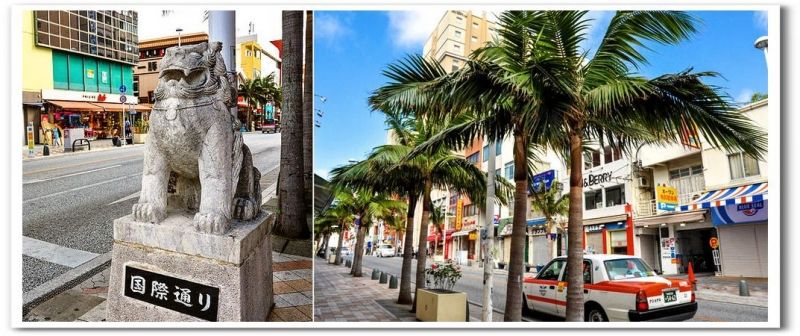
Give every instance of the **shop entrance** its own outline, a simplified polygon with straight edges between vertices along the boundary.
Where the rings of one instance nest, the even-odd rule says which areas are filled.
[[[677,256],[680,262],[679,273],[687,273],[689,264],[691,262],[695,273],[715,272],[715,268],[712,250],[709,241],[712,237],[717,237],[716,229],[712,228],[697,229],[676,231],[677,244]]]

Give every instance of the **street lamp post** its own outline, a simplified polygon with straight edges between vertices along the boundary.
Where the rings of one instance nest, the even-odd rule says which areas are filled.
[[[181,28],[177,28],[176,31],[178,34],[178,45],[180,48],[181,44],[181,32],[184,30]]]
[[[754,44],[754,47],[758,49],[763,50],[767,67],[768,65],[768,36],[762,36],[757,39]]]

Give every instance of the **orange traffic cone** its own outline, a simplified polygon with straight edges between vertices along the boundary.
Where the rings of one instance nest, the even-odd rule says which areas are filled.
[[[696,291],[696,280],[693,269],[692,262],[689,262],[688,271],[688,279],[692,286],[693,291]]]

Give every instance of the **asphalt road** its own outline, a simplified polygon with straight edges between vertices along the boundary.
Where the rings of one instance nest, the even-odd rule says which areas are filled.
[[[707,322],[767,322],[767,308],[761,307],[698,299],[698,311],[693,319],[688,321]],[[463,275],[453,290],[467,292],[469,300],[478,303],[482,303],[483,283],[483,272],[481,268],[462,267]],[[381,258],[365,255],[363,263],[364,267],[376,269],[400,276],[402,264],[402,257]],[[493,307],[502,311],[505,305],[507,275],[496,272],[494,276],[493,299]],[[558,319],[538,314],[532,313],[523,317],[526,321],[553,321]],[[416,259],[412,263],[412,279],[415,279]]]
[[[128,146],[106,150],[55,156],[23,162],[23,291],[28,291],[100,254],[110,251],[112,246],[112,220],[130,214],[132,205],[137,201],[141,183],[143,152],[144,146]],[[280,155],[280,134],[249,133],[244,135],[245,143],[250,147],[255,165],[265,177],[275,179]],[[271,185],[276,181],[262,181],[262,185]]]

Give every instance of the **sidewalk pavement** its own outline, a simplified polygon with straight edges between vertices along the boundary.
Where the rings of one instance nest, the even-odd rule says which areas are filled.
[[[284,321],[301,322],[312,320],[312,262],[309,258],[273,252],[273,284],[275,305],[267,320],[278,322]],[[99,322],[106,321],[107,296],[109,281],[109,269],[106,269],[93,277],[33,308],[28,314],[23,317],[23,321],[30,322],[43,321],[66,322]]]
[[[697,284],[696,297],[701,300],[705,300],[764,307],[768,307],[768,278],[748,278],[738,277],[718,276],[709,273],[696,275]],[[746,281],[750,296],[740,296],[739,293],[740,280]],[[684,274],[679,275],[669,275],[665,277],[684,278],[689,278]]]
[[[89,151],[87,147],[84,147],[74,152],[65,152],[63,145],[61,146],[48,146],[49,150],[49,156],[58,156],[66,154],[92,152],[100,150],[106,150],[118,148],[129,148],[133,146],[141,146],[144,144],[126,144],[121,147],[114,147],[111,139],[100,139],[98,140],[90,140],[91,147],[91,151]],[[40,144],[34,146],[34,150],[35,158],[43,158],[43,150],[44,146]],[[29,157],[27,146],[22,146],[22,156],[23,160],[29,160],[34,158]]]
[[[378,280],[371,280],[371,268],[363,268],[363,277],[357,278],[350,276],[348,267],[330,264],[321,259],[315,259],[314,272],[315,303],[314,308],[314,321],[335,322],[408,322],[417,321],[414,314],[410,313],[411,305],[403,305],[395,303],[400,289],[389,289],[387,284],[380,284]],[[480,322],[481,306],[469,305],[469,316],[470,322]],[[492,321],[499,322],[503,321],[503,315],[494,312]]]

